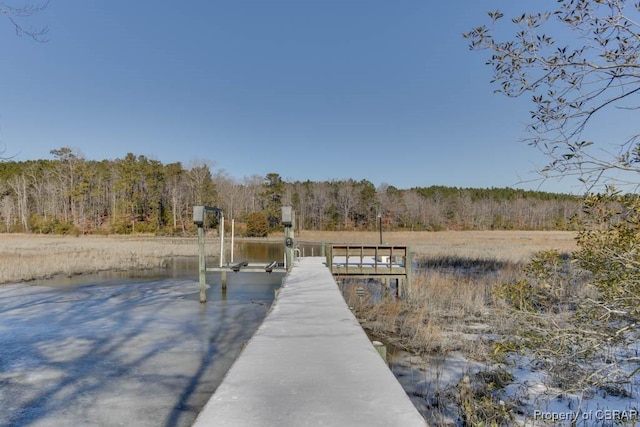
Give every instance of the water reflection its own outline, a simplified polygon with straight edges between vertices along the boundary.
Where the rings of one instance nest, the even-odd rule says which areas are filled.
[[[245,260],[251,262],[261,262],[284,261],[284,242],[265,242],[246,241],[234,243],[234,261]],[[295,242],[300,256],[324,256],[323,245],[319,243],[301,242]],[[226,253],[226,259],[230,261],[230,253]],[[235,254],[241,254],[240,256]]]
[[[240,242],[235,244],[234,252],[240,256],[235,256],[235,261],[244,260],[251,262],[261,262],[282,261],[284,258],[284,244],[280,242]],[[226,259],[230,259],[228,255]]]

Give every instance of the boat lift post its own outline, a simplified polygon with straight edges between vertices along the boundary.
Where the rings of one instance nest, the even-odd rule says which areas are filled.
[[[293,229],[295,225],[295,212],[292,206],[281,206],[281,213],[282,217],[281,221],[285,228],[285,268],[288,272],[291,270],[293,263],[295,242],[294,239],[294,233]]]
[[[199,260],[199,273],[200,295],[200,303],[206,303],[206,268],[205,245],[205,235],[204,230],[205,216],[206,212],[213,212],[219,215],[220,254],[220,267],[222,267],[224,262],[224,217],[222,209],[216,207],[204,206],[193,206],[193,220],[196,225],[198,230]]]

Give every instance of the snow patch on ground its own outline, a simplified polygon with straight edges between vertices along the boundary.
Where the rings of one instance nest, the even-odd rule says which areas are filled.
[[[452,352],[444,356],[417,356],[407,352],[396,350],[390,361],[390,367],[417,408],[432,426],[461,426],[462,422],[458,401],[458,385],[464,375],[472,376],[479,372],[502,368],[513,376],[512,381],[502,389],[495,392],[496,399],[513,406],[512,413],[514,417],[513,425],[528,426],[580,426],[585,427],[636,426],[640,417],[640,379],[636,374],[624,388],[623,395],[614,391],[601,389],[587,390],[582,393],[569,393],[551,385],[551,381],[547,372],[525,356],[511,356],[507,365],[498,365],[490,362],[482,363],[472,360],[459,352]],[[617,351],[618,355],[638,354],[639,342]],[[630,375],[639,367],[637,363],[624,365],[625,373]]]

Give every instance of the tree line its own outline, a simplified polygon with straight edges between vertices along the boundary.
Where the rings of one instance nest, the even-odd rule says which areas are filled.
[[[477,189],[438,186],[402,189],[386,184],[376,187],[370,181],[349,179],[318,182],[285,182],[278,173],[236,179],[224,171],[215,171],[211,162],[196,160],[185,166],[179,162],[165,164],[142,155],[127,154],[122,158],[100,161],[88,160],[68,147],[51,150],[53,159],[0,162],[0,231],[5,232],[19,232],[73,234],[112,234],[149,233],[173,235],[193,233],[192,210],[193,205],[210,205],[222,208],[226,219],[234,218],[241,232],[259,235],[279,227],[281,205],[292,205],[296,212],[297,228],[313,230],[374,230],[381,223],[385,230],[505,229],[550,230],[571,228],[570,219],[580,211],[581,200],[576,196],[505,188]],[[256,222],[264,222],[264,227],[255,227]]]

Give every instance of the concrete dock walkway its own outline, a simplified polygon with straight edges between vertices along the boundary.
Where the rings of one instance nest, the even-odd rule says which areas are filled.
[[[208,426],[297,426],[426,426],[425,422],[371,343],[346,304],[322,256],[298,260],[288,275],[270,313],[238,358],[219,387],[199,415],[194,425],[199,427]]]

